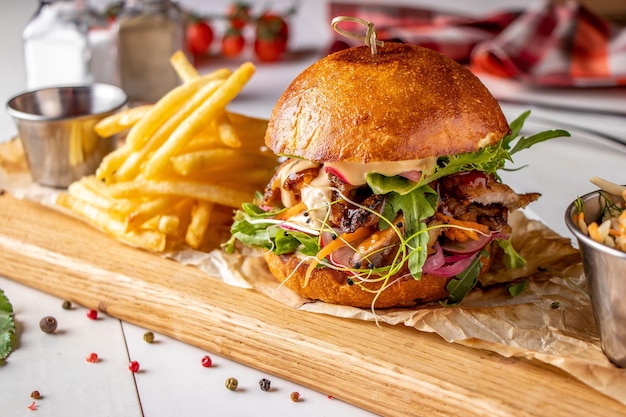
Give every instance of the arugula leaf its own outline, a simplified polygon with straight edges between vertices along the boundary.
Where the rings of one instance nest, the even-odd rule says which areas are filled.
[[[518,269],[524,267],[526,263],[525,259],[515,250],[510,239],[506,240],[502,239],[498,239],[497,242],[499,246],[503,249],[504,253],[504,262],[508,269]]]
[[[0,360],[5,360],[14,349],[16,341],[16,328],[13,317],[13,307],[2,289],[0,289]]]
[[[507,286],[507,289],[509,293],[512,297],[515,297],[519,295],[524,291],[525,291],[529,283],[528,279],[524,279],[517,282],[513,283]]]
[[[482,267],[481,256],[484,256],[486,251],[482,251],[472,262],[469,267],[449,281],[446,288],[449,294],[446,304],[448,305],[457,304],[475,287],[478,281],[478,276]]]
[[[510,156],[521,150],[529,148],[535,144],[554,138],[561,137],[569,137],[570,135],[568,131],[562,130],[551,130],[538,133],[529,137],[522,137],[518,140],[513,148],[509,152]]]
[[[401,210],[404,218],[406,242],[411,249],[408,258],[408,264],[409,270],[415,279],[419,279],[421,276],[422,268],[427,256],[427,248],[429,237],[424,220],[434,215],[438,199],[438,195],[435,190],[428,186],[423,186],[403,195],[395,192],[390,193],[383,215],[388,221],[392,221]]]
[[[530,116],[531,112],[530,110],[527,110],[511,122],[509,124],[510,129],[510,133],[503,138],[502,141],[503,147],[506,149],[510,149],[511,142],[517,138],[527,118]]]

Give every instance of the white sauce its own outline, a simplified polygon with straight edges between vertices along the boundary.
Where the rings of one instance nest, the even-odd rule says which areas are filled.
[[[335,170],[342,175],[347,182],[353,185],[362,185],[366,183],[366,177],[368,173],[378,173],[387,176],[394,176],[409,171],[419,171],[423,173],[429,174],[434,170],[438,157],[429,157],[416,160],[376,162],[366,163],[367,164],[348,162],[325,163],[325,166]]]
[[[281,200],[285,208],[286,207],[291,207],[297,203],[293,200],[292,195],[289,191],[285,190],[282,186],[289,177],[290,175],[295,174],[306,169],[318,167],[320,165],[314,162],[305,160],[293,159],[285,164],[281,169],[281,170],[278,174],[281,193]]]

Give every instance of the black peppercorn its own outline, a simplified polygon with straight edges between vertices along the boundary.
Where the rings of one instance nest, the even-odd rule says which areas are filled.
[[[264,378],[259,381],[259,386],[262,391],[269,391],[271,387],[271,381],[267,379]]]
[[[40,329],[45,333],[49,333],[47,334],[53,333],[56,331],[57,327],[57,321],[54,317],[50,316],[46,316],[39,321]]]

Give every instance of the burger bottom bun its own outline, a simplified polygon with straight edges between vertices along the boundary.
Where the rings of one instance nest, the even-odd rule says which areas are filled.
[[[446,286],[451,277],[442,277],[424,273],[418,281],[407,272],[399,279],[395,276],[389,279],[391,285],[378,294],[379,289],[384,283],[365,283],[349,285],[347,273],[324,267],[314,269],[307,282],[306,273],[309,263],[303,263],[293,254],[278,255],[268,252],[263,255],[271,273],[285,286],[303,297],[334,304],[365,308],[377,308],[408,307],[444,299],[449,295]],[[490,266],[492,257],[482,259],[483,263],[482,274]]]

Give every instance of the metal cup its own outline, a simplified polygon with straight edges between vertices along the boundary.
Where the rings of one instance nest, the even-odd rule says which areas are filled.
[[[617,366],[626,367],[626,303],[624,299],[626,295],[626,253],[595,241],[581,231],[572,218],[578,211],[576,205],[573,203],[568,206],[565,216],[566,225],[576,238],[582,255],[585,274],[587,278],[591,301],[595,319],[599,330],[602,348],[606,356]],[[599,190],[580,197],[584,206],[585,220],[587,224],[598,219],[606,203]],[[613,196],[603,193],[617,203],[624,200],[617,196]]]
[[[101,138],[93,131],[96,123],[127,105],[128,99],[124,91],[117,87],[105,84],[50,87],[23,92],[9,99],[6,106],[7,111],[13,118],[16,124],[33,180],[42,185],[63,188],[84,176],[94,173],[104,156],[111,152],[116,147],[116,137]]]

